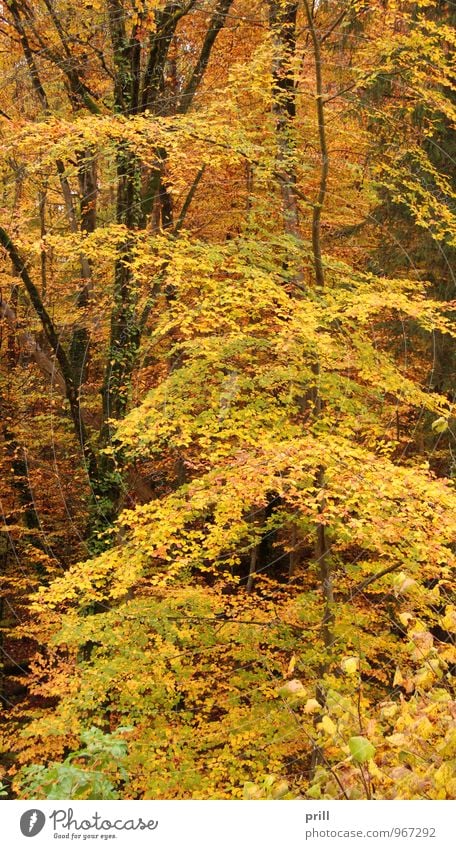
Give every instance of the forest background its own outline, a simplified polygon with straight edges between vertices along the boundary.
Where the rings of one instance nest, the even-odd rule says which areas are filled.
[[[455,313],[455,4],[444,0],[319,0],[80,0],[2,0],[0,5],[1,261],[0,268],[1,624],[2,794],[11,798],[207,798],[443,799],[456,797],[455,608],[454,593],[456,510],[454,443]]]

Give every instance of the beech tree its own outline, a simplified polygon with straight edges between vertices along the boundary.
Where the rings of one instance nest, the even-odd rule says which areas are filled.
[[[45,1],[5,5],[0,33],[8,82],[1,96],[3,197],[1,310],[3,322],[1,384],[5,490],[3,651],[13,658],[2,683],[8,721],[4,737],[4,782],[17,798],[452,798],[455,736],[452,728],[455,609],[453,596],[456,497],[449,469],[454,426],[453,398],[431,379],[434,338],[454,344],[453,304],[437,296],[430,268],[392,259],[386,270],[380,262],[402,215],[409,229],[447,250],[455,239],[450,168],[434,156],[443,129],[454,122],[452,52],[447,8],[438,3],[293,2],[282,0],[90,4],[88,9]],[[438,465],[425,450],[430,445],[447,459]],[[6,613],[21,609],[21,626]],[[16,555],[24,572],[14,576]]]

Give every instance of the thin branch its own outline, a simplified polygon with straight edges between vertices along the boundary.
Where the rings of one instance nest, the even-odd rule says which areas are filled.
[[[353,588],[350,593],[350,599],[354,598],[354,596],[365,590],[370,585],[386,575],[396,571],[399,567],[398,563],[394,565],[387,567],[379,572],[369,576],[360,583]]]
[[[348,13],[349,9],[344,9],[338,17],[326,32],[320,39],[320,43],[324,42],[340,24],[344,19]]]
[[[206,35],[201,50],[200,55],[179,103],[177,112],[184,115],[190,107],[207,68],[211,54],[213,46],[219,33],[223,29],[229,10],[233,3],[233,0],[219,0],[212,16],[210,20]]]
[[[187,195],[178,219],[174,228],[173,235],[178,235],[182,228],[199,184],[206,170],[206,162],[199,169]]]
[[[325,97],[324,100],[325,105],[330,102],[336,99],[346,93],[353,90],[357,86],[359,81],[355,82],[349,86],[337,92],[333,95],[328,97]]]

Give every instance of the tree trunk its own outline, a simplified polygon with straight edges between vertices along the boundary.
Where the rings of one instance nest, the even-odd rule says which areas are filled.
[[[269,0],[269,18],[275,51],[273,63],[273,108],[276,118],[277,143],[278,151],[276,175],[279,183],[282,201],[284,228],[287,234],[299,239],[300,235],[298,208],[296,192],[296,142],[294,134],[294,126],[296,114],[296,92],[293,65],[296,48],[296,25],[298,5],[295,1],[284,3],[279,0]]]

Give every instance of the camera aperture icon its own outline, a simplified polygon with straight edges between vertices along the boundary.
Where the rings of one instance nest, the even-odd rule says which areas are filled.
[[[29,837],[33,837],[39,834],[44,827],[46,818],[43,812],[38,809],[30,809],[22,814],[20,821],[20,828],[23,835]]]

